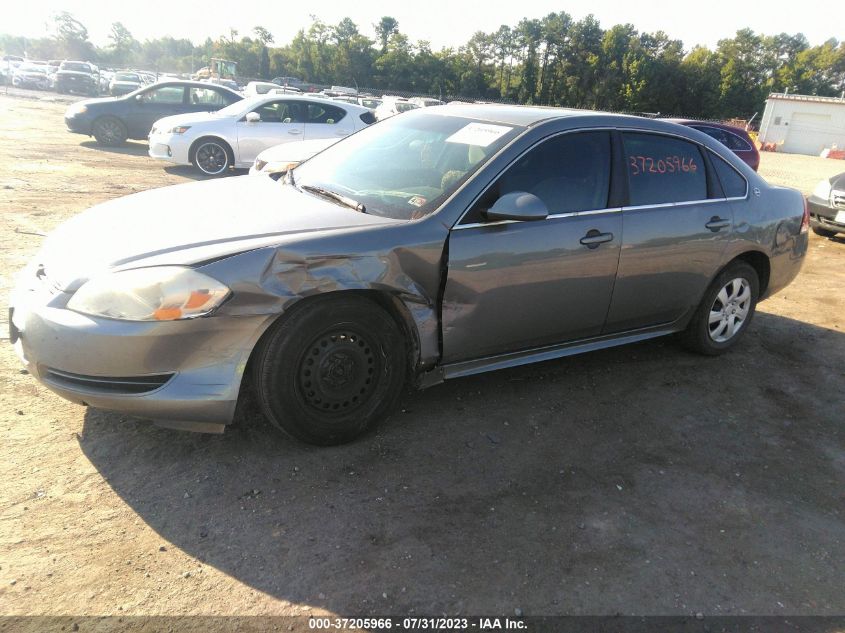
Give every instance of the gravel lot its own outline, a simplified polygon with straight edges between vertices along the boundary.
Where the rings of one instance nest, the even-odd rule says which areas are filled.
[[[714,360],[689,354],[668,339],[458,380],[407,397],[400,411],[372,437],[341,448],[313,449],[278,437],[252,408],[222,437],[164,431],[146,422],[68,404],[23,374],[10,345],[0,346],[0,614],[477,614],[481,613],[570,614],[845,614],[845,242],[814,237],[802,274],[786,291],[762,304],[752,330],[736,352]],[[63,103],[0,96],[0,285],[5,302],[14,274],[39,247],[41,233],[99,201],[191,179],[191,170],[166,168],[148,158],[143,143],[107,151],[63,129]],[[845,170],[845,162],[766,153],[760,170],[769,180],[809,191],[821,177]]]

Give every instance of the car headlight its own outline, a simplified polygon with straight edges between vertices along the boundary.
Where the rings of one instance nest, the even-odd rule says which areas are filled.
[[[230,294],[229,288],[220,282],[191,268],[171,266],[136,269],[106,274],[90,280],[80,287],[66,305],[69,309],[89,315],[129,321],[164,321],[195,318],[208,314],[220,305]]]
[[[190,126],[174,126],[167,131],[167,133],[172,134],[176,134],[180,135],[185,133],[186,131],[190,129]]]
[[[818,183],[812,193],[813,196],[824,200],[829,200],[831,191],[831,184],[829,180],[825,179]]]
[[[70,106],[66,111],[67,116],[73,116],[83,114],[88,110],[87,106],[83,104],[79,103]]]

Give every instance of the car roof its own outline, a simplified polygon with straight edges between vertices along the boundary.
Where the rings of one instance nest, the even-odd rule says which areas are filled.
[[[368,109],[355,103],[350,103],[343,101],[337,101],[324,97],[320,97],[310,94],[285,94],[278,93],[272,94],[259,95],[247,98],[243,100],[243,105],[248,107],[279,99],[298,101],[305,101],[323,103],[328,102],[332,105],[348,108],[352,111],[368,112]]]
[[[189,80],[165,79],[167,80],[161,80],[151,85],[158,87],[166,85],[174,85],[192,87],[206,88],[213,87],[218,88],[236,95],[240,97],[238,93],[223,85],[214,83]]]
[[[557,107],[526,106],[503,104],[485,104],[454,102],[445,105],[426,108],[427,112],[445,115],[479,119],[497,123],[522,126],[529,126],[547,120],[578,116],[624,116],[606,112]]]
[[[741,135],[748,136],[747,131],[739,127],[723,123],[711,121],[679,118],[668,118],[660,120],[663,120],[669,121],[683,125],[690,126],[696,125],[712,127],[721,129]]]

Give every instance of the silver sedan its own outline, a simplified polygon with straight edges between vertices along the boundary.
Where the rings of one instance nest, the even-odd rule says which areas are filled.
[[[59,228],[22,274],[11,303],[11,339],[32,376],[71,401],[151,418],[173,427],[220,433],[231,422],[244,385],[251,385],[268,419],[295,438],[317,444],[343,443],[359,436],[392,411],[406,383],[427,387],[447,379],[679,333],[688,347],[703,354],[718,355],[737,345],[751,325],[758,301],[786,287],[798,273],[807,249],[809,217],[799,192],[771,186],[722,145],[696,130],[663,121],[560,109],[458,104],[417,110],[377,124],[339,142],[289,172],[283,180],[243,177],[181,185],[136,194],[94,207]]]

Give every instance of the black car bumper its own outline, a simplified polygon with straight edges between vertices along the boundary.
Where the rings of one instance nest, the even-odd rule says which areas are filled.
[[[84,115],[76,115],[74,116],[65,116],[65,122],[67,127],[70,132],[88,135],[91,135],[92,118]]]
[[[59,77],[56,81],[56,87],[58,91],[71,92],[78,92],[88,94],[99,92],[98,85],[93,79],[75,78],[63,78]]]
[[[808,200],[811,226],[828,230],[833,231],[845,232],[845,207],[841,208],[830,206],[830,203],[825,203],[811,196]]]

